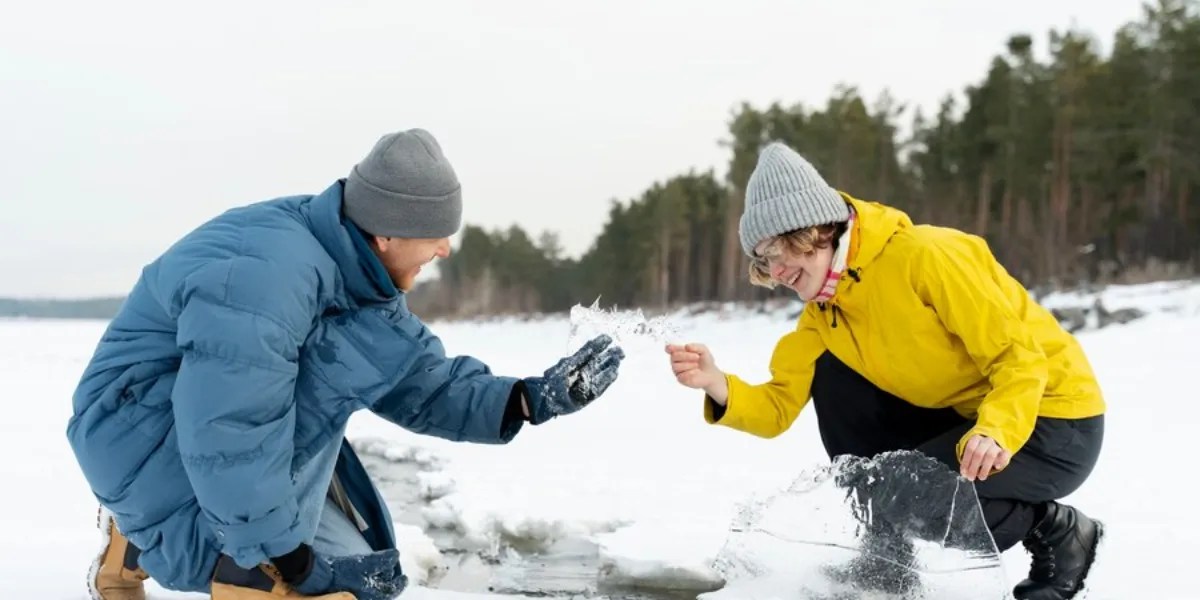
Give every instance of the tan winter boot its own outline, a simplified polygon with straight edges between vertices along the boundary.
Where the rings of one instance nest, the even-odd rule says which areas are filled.
[[[118,530],[111,513],[102,506],[98,513],[97,526],[101,532],[103,547],[89,570],[88,585],[92,600],[145,600],[144,582],[149,576],[137,565],[137,559],[140,553],[137,548],[129,544],[126,539]]]
[[[221,556],[216,567],[211,586],[211,600],[276,600],[280,598],[311,598],[315,600],[356,600],[355,595],[345,592],[334,593],[318,596],[305,596],[295,591],[283,581],[280,575],[272,564],[264,564],[249,570],[240,568],[228,556]]]

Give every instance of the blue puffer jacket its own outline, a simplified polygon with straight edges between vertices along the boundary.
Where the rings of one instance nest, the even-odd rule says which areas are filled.
[[[486,365],[470,357],[447,357],[441,344],[408,309],[358,230],[341,217],[342,181],[316,196],[287,197],[234,209],[197,228],[147,267],[118,314],[110,323],[76,390],[67,436],[91,489],[131,542],[142,549],[141,565],[161,586],[181,591],[207,591],[218,553],[225,552],[246,568],[291,551],[302,541],[292,477],[319,450],[329,445],[353,412],[365,408],[411,431],[469,443],[506,443],[520,431],[521,420],[501,426],[514,378],[493,376]],[[369,526],[365,536],[376,549],[396,546],[390,517],[380,495],[344,439],[336,471]]]

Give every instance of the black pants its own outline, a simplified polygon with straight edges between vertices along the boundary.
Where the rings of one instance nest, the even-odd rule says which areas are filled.
[[[821,437],[829,457],[846,454],[865,457],[892,450],[917,450],[939,460],[957,473],[960,467],[956,453],[957,442],[975,424],[950,409],[930,409],[915,406],[879,389],[827,351],[817,360],[812,390],[812,395]],[[1104,420],[1102,416],[1076,420],[1039,418],[1029,440],[1002,471],[974,484],[980,500],[985,520],[1001,553],[1025,538],[1049,501],[1062,498],[1080,487],[1093,470],[1102,446]]]

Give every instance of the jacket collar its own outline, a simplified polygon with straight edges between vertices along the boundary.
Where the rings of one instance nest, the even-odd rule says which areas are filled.
[[[384,304],[403,303],[403,296],[388,276],[382,264],[370,249],[365,238],[356,225],[349,221],[342,212],[344,179],[340,179],[309,201],[306,215],[309,227],[313,234],[335,262],[342,276],[346,292],[356,304]]]
[[[843,198],[851,205],[856,217],[851,238],[851,243],[847,259],[847,266],[857,271],[869,266],[875,261],[894,235],[913,226],[913,222],[907,214],[899,209],[876,202],[864,201],[842,193]]]
[[[869,268],[896,234],[914,225],[910,218],[904,211],[876,202],[860,200],[841,191],[842,198],[851,206],[854,215],[849,232],[849,247],[846,251],[844,272],[836,284],[830,299],[812,302],[823,313],[829,305],[831,309],[831,327],[838,327],[838,314],[848,303],[853,304],[852,296],[846,293],[853,284],[858,283],[871,274],[864,275],[863,270]]]

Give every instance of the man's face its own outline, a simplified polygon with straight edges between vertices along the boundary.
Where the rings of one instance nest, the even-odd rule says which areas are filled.
[[[407,292],[413,288],[415,279],[423,266],[429,263],[435,258],[447,258],[450,254],[450,238],[427,239],[389,238],[374,236],[371,243],[372,249],[383,265],[390,278],[399,290]]]

